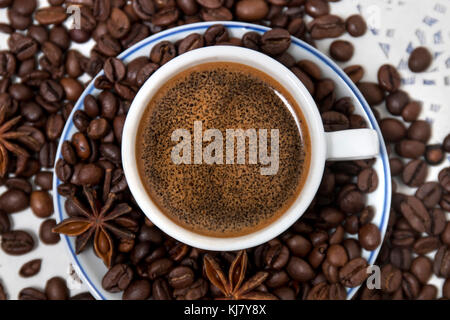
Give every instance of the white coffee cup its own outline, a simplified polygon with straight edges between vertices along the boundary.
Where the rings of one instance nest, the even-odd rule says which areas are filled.
[[[326,160],[354,160],[376,157],[379,152],[379,143],[377,132],[372,129],[356,129],[333,132],[325,132],[318,109],[313,99],[308,91],[298,78],[288,69],[277,61],[264,54],[245,48],[230,46],[213,46],[198,49],[188,52],[173,59],[161,67],[145,82],[134,99],[127,116],[122,135],[122,156],[123,166],[128,185],[137,203],[148,218],[161,230],[176,239],[193,247],[209,250],[222,251],[238,250],[255,246],[273,239],[287,229],[300,218],[312,201],[320,185],[324,170]],[[275,79],[289,92],[300,108],[306,121],[310,137],[311,149],[310,167],[303,187],[296,199],[286,212],[269,225],[252,233],[237,237],[220,238],[202,235],[181,227],[166,216],[157,206],[149,196],[139,174],[136,158],[136,144],[141,138],[137,136],[142,115],[153,96],[167,81],[179,73],[200,64],[211,62],[232,62],[247,65],[263,72]]]

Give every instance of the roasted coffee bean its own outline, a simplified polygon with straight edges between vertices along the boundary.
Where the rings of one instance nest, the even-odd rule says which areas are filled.
[[[62,144],[61,151],[61,153],[65,161],[66,162],[71,165],[75,165],[77,162],[77,156],[70,142],[66,141]]]
[[[18,295],[18,299],[21,300],[47,300],[47,297],[45,293],[37,289],[28,287],[21,290]]]
[[[431,219],[430,215],[421,200],[413,196],[408,196],[401,204],[401,212],[412,228],[418,232],[430,232],[431,228]]]
[[[425,154],[424,156],[427,163],[434,166],[434,165],[438,165],[442,163],[444,161],[445,155],[441,145],[431,145],[426,147]]]
[[[109,32],[113,37],[117,39],[121,38],[127,34],[127,33],[130,29],[130,21],[126,13],[118,8],[113,8],[110,15],[108,20],[107,21],[107,28]]]
[[[122,50],[120,42],[119,42],[111,36],[109,34],[105,34],[100,37],[97,43],[97,47],[99,52],[104,55],[108,57],[114,57],[118,55]]]
[[[59,277],[53,277],[47,281],[45,289],[45,293],[48,299],[51,300],[68,300],[69,296],[69,289],[67,288],[66,281],[63,279]]]
[[[60,24],[66,20],[67,16],[65,8],[61,7],[58,7],[52,6],[50,7],[42,8],[37,11],[35,15],[35,19],[42,25],[56,25]]]
[[[324,15],[316,18],[308,24],[308,28],[310,32],[312,39],[317,40],[328,38],[335,38],[341,36],[345,31],[345,24],[343,20],[339,17],[335,15],[327,14],[329,15]]]
[[[413,260],[411,264],[411,273],[418,279],[420,283],[424,284],[428,284],[427,283],[431,276],[433,272],[433,265],[432,261],[428,258],[424,256],[419,256]]]
[[[138,72],[136,77],[136,81],[139,86],[142,86],[144,83],[150,76],[152,74],[159,68],[159,65],[158,65],[154,63],[148,63]]]
[[[446,192],[450,192],[450,168],[448,167],[443,169],[439,172],[438,179],[441,186]]]
[[[320,212],[320,218],[325,222],[327,226],[334,227],[336,227],[342,223],[345,218],[345,214],[342,212],[332,207],[324,207]]]
[[[151,263],[148,267],[148,272],[150,279],[154,279],[160,276],[167,274],[171,269],[173,264],[172,260],[166,258],[162,258],[155,261]]]
[[[0,212],[0,235],[4,233],[9,232],[11,229],[11,225],[9,217],[5,212],[1,211]]]
[[[64,96],[64,90],[62,86],[57,82],[53,80],[46,80],[41,83],[39,91],[40,89],[40,94],[46,101],[51,103],[55,102],[59,102]]]
[[[194,275],[193,271],[189,267],[181,266],[173,269],[168,275],[168,281],[171,287],[175,289],[188,287],[189,286],[193,283],[195,278]]]
[[[263,0],[241,0],[236,3],[236,7],[235,11],[236,15],[239,20],[246,21],[257,21],[261,20],[266,16],[269,11],[269,7],[267,3]]]
[[[319,80],[322,76],[322,74],[320,68],[313,62],[309,60],[301,60],[296,63],[296,66],[302,70],[305,73],[312,79]]]
[[[415,195],[418,199],[422,200],[424,205],[428,208],[430,209],[435,207],[439,202],[441,198],[442,192],[442,190],[440,186],[437,182],[427,182],[418,188],[415,194]]]
[[[393,176],[397,176],[402,173],[403,169],[403,161],[398,158],[391,158],[390,161],[390,165],[391,175]]]
[[[434,272],[436,276],[445,278],[449,278],[450,276],[450,251],[447,246],[441,246],[438,250],[435,256],[434,261]]]
[[[423,155],[425,152],[425,145],[423,142],[412,140],[404,139],[396,144],[395,149],[396,153],[405,158],[416,159]]]
[[[442,294],[444,298],[449,299],[450,299],[450,279],[446,279],[442,288]]]
[[[104,71],[106,76],[108,80],[112,82],[116,82],[120,81],[125,78],[126,72],[126,68],[122,61],[116,58],[108,58],[105,62],[104,67]]]
[[[386,98],[386,106],[389,112],[393,115],[401,115],[404,109],[408,104],[410,102],[408,94],[405,92],[400,90],[393,93],[390,93]]]
[[[21,230],[13,230],[15,231],[10,231],[2,234],[2,241],[1,246],[4,252],[10,255],[22,255],[28,253],[33,250],[34,246],[34,241],[32,237],[28,232]]]
[[[420,289],[420,284],[415,276],[408,272],[404,272],[402,276],[402,288],[403,292],[407,298],[411,299],[415,299],[419,295]]]
[[[152,15],[154,14],[156,10],[153,1],[149,0],[133,0],[132,4],[135,14],[140,18],[144,20],[151,20]]]
[[[8,40],[8,44],[10,49],[16,56],[17,60],[23,61],[31,58],[35,55],[38,50],[38,45],[36,41],[32,38],[18,33],[13,33]]]
[[[39,237],[42,242],[48,245],[52,245],[58,243],[60,240],[60,236],[58,233],[54,233],[53,230],[57,223],[54,219],[48,219],[44,221],[43,221],[40,227],[39,233]]]
[[[26,30],[31,24],[32,26],[32,17],[19,14],[17,11],[8,9],[7,13],[8,19],[12,28],[18,30]]]
[[[291,40],[289,32],[283,29],[273,29],[263,34],[261,41],[261,50],[265,53],[272,56],[276,56],[281,54],[287,50],[291,44]]]
[[[349,41],[343,40],[337,40],[331,43],[329,51],[332,58],[337,61],[341,62],[345,62],[349,61],[352,57],[354,52],[354,46]]]
[[[77,294],[69,298],[71,299],[68,300],[90,300],[92,301],[96,299],[88,292],[83,292],[78,294]]]
[[[442,147],[444,151],[450,153],[450,134],[448,134],[445,138],[443,142]]]
[[[29,205],[29,196],[23,191],[19,189],[9,189],[0,196],[0,206],[3,211],[8,214],[19,212],[26,209]]]
[[[327,111],[322,114],[322,120],[324,124],[325,131],[328,132],[332,131],[345,130],[349,128],[349,120],[344,114],[334,111]],[[318,94],[317,92],[316,95]]]
[[[377,174],[375,170],[371,168],[368,168],[363,170],[358,174],[357,183],[359,190],[363,192],[368,193],[372,192],[376,190],[378,186],[378,178]]]
[[[401,115],[404,121],[409,122],[415,121],[418,117],[421,111],[421,106],[418,102],[414,101],[413,101],[409,103],[402,109]]]
[[[0,75],[4,77],[8,77],[12,76],[16,69],[16,59],[14,55],[9,52],[2,51],[4,52],[0,52]]]
[[[202,35],[195,33],[193,33],[188,36],[181,41],[178,47],[178,54],[182,54],[189,51],[200,48],[204,46],[204,39]]]
[[[388,293],[392,293],[396,291],[400,288],[402,281],[402,272],[397,268],[390,264],[386,264],[388,265],[383,266],[381,270],[381,289],[384,291]]]
[[[280,287],[285,285],[290,281],[289,277],[285,271],[272,271],[269,276],[265,282],[266,285],[271,288],[275,288]]]
[[[345,239],[342,243],[342,244],[345,248],[347,252],[349,260],[352,260],[356,258],[361,257],[361,248],[359,242],[354,239]]]
[[[168,285],[166,281],[162,278],[156,278],[152,285],[153,299],[158,300],[171,300],[172,296],[172,294]]]
[[[134,280],[125,290],[122,297],[123,300],[146,300],[150,297],[151,293],[151,285],[149,281],[145,279],[141,279],[139,280]]]
[[[378,82],[381,87],[385,90],[389,92],[394,92],[398,90],[401,84],[401,77],[396,68],[393,66],[389,64],[384,64],[386,65],[381,66],[378,71]]]
[[[99,183],[103,180],[104,172],[102,168],[94,164],[85,164],[80,167],[77,179],[73,183],[81,185],[93,186]],[[75,172],[73,177],[72,175],[72,180],[74,180]]]
[[[398,142],[405,138],[407,131],[405,125],[400,121],[394,118],[386,118],[380,121],[380,128],[382,132],[384,138],[386,142]]]
[[[63,53],[59,46],[49,41],[47,41],[42,44],[41,49],[44,55],[50,63],[54,66],[60,66],[63,58]]]
[[[402,181],[407,185],[411,187],[418,187],[424,183],[428,173],[428,168],[425,162],[419,159],[415,160],[412,160],[404,167],[402,175]]]
[[[300,258],[294,256],[292,257],[291,257],[287,266],[286,270],[292,279],[302,282],[305,282],[310,280],[313,279],[314,275],[315,275],[314,271],[308,263],[304,260]]]
[[[332,265],[336,267],[343,267],[348,261],[348,257],[345,248],[340,245],[336,244],[330,246],[327,251],[327,254],[326,258],[328,262]]]
[[[300,235],[294,235],[287,240],[286,243],[292,254],[299,257],[305,257],[310,251],[312,247],[312,246],[309,240]]]
[[[121,39],[121,43],[124,48],[128,48],[149,36],[150,34],[149,28],[145,25],[143,24],[137,23],[132,25],[130,30],[125,37]]]
[[[228,31],[227,30],[223,25],[219,24],[217,24],[210,26],[205,32],[204,37],[206,45],[213,45],[217,43],[227,42],[229,39]]]
[[[413,230],[405,230],[397,229],[392,232],[391,239],[393,245],[401,247],[410,247],[414,243],[416,239],[416,235]]]
[[[372,251],[374,250],[380,245],[381,241],[381,233],[377,226],[375,224],[369,223],[363,226],[362,226],[360,230],[359,231],[358,238],[362,247],[367,250]]]
[[[5,182],[5,186],[9,189],[18,189],[23,191],[28,194],[30,194],[32,190],[32,188],[31,184],[28,180],[21,178],[10,178]]]
[[[116,264],[108,270],[108,271],[105,275],[102,280],[102,287],[109,292],[115,293],[116,292],[120,292],[124,290],[128,287],[131,282],[133,278],[133,273],[132,269],[128,266],[124,264]]]
[[[344,71],[354,83],[357,83],[363,78],[364,74],[364,70],[362,66],[360,65],[352,65],[345,68],[344,67]]]
[[[61,49],[65,50],[69,48],[70,44],[70,38],[69,34],[67,30],[64,26],[54,26],[54,27],[50,29],[49,36],[49,40],[59,46]]]
[[[425,121],[421,120],[416,120],[409,126],[407,134],[409,139],[420,141],[426,143],[429,139],[431,135],[431,127],[429,123]]]
[[[28,262],[23,265],[22,266],[19,271],[19,275],[22,277],[27,278],[31,277],[39,273],[40,269],[41,269],[42,259],[35,259]]]
[[[83,133],[77,132],[72,137],[72,144],[78,157],[84,160],[89,158],[91,154],[91,149],[88,141],[86,137]]]
[[[366,279],[368,277],[367,270],[368,265],[366,260],[362,258],[356,258],[351,260],[345,265],[341,268],[339,272],[339,276],[341,284],[347,287],[355,287],[361,285]]]
[[[27,86],[23,84],[15,83],[10,86],[8,91],[12,98],[13,98],[18,101],[25,101],[29,100],[33,97],[33,93],[31,89]]]
[[[446,246],[450,246],[450,222],[447,222],[445,225],[444,230],[441,234],[440,238],[441,238],[442,243],[448,245]],[[1,221],[0,223],[1,225]]]
[[[412,51],[408,60],[408,66],[411,71],[414,72],[419,73],[417,72],[422,72],[428,69],[432,62],[433,58],[431,54],[427,48],[423,47],[417,47]]]
[[[360,212],[364,207],[364,195],[359,191],[355,185],[348,185],[348,188],[343,188],[339,194],[338,199],[340,209],[346,213],[354,214]]]
[[[81,95],[84,89],[83,85],[77,80],[73,78],[67,77],[63,77],[60,81],[63,88],[66,99],[74,102],[78,100],[78,99]]]
[[[402,270],[408,270],[410,267],[412,261],[412,257],[411,250],[407,248],[395,247],[391,250],[390,255],[390,260],[392,264],[393,265],[398,268]]]
[[[179,10],[175,7],[166,7],[156,13],[152,18],[152,24],[156,26],[162,27],[166,27],[174,23],[178,20],[179,16]],[[217,10],[215,9],[207,9],[210,10]]]
[[[374,106],[381,104],[384,100],[384,96],[385,96],[384,92],[381,87],[377,84],[372,82],[358,82],[357,86],[369,104],[369,105]]]
[[[365,34],[367,27],[366,23],[361,15],[351,15],[346,19],[345,24],[346,29],[349,34],[354,37],[359,37]]]
[[[63,131],[65,122],[61,114],[52,114],[47,118],[46,127],[46,135],[49,140],[53,141],[58,139]]]
[[[233,16],[231,12],[228,8],[224,7],[220,7],[220,8],[213,9],[203,8],[201,9],[200,14],[201,18],[205,21],[228,21],[232,20]]]
[[[440,244],[439,238],[435,237],[425,237],[418,239],[414,244],[413,248],[415,253],[420,254],[427,254],[433,251],[437,250]]]
[[[195,15],[198,11],[198,6],[196,1],[194,0],[176,0],[176,3],[177,5],[183,13],[187,16],[191,16]]]
[[[313,17],[317,17],[329,14],[330,10],[330,8],[327,0],[307,0],[305,6],[305,10],[307,14]]]
[[[35,0],[14,0],[12,6],[12,10],[23,16],[28,16],[32,14],[36,8],[37,6],[37,1]]]
[[[436,299],[437,295],[437,288],[433,285],[424,285],[416,298],[416,300],[432,300]]]
[[[272,245],[267,251],[265,255],[265,264],[266,266],[277,270],[281,270],[288,262],[289,258],[289,251],[287,247],[280,244],[276,244],[278,245]]]
[[[170,60],[175,57],[176,53],[176,50],[174,46],[171,42],[167,41],[162,41],[153,47],[150,54],[150,58],[153,62],[157,64],[162,65],[166,63]]]
[[[48,192],[42,190],[32,191],[30,198],[30,206],[33,212],[37,217],[44,218],[48,217],[53,214],[54,210],[53,209],[53,203],[52,198]]]

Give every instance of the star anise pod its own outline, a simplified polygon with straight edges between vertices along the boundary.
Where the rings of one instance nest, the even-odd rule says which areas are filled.
[[[21,139],[30,140],[30,143],[37,143],[29,134],[28,132],[14,131],[13,128],[20,120],[21,116],[14,117],[13,119],[6,121],[7,115],[7,105],[1,105],[0,108],[0,177],[4,177],[7,171],[10,158],[9,152],[17,156],[17,157],[23,164],[25,159],[29,157],[29,153],[22,147],[14,143],[10,140],[17,140]]]
[[[83,190],[90,207],[87,208],[75,197],[70,198],[79,211],[81,215],[76,217],[71,217],[63,221],[53,228],[53,232],[61,233],[70,236],[76,236],[76,252],[77,254],[83,251],[94,234],[94,250],[98,257],[102,259],[106,266],[110,267],[114,251],[114,245],[110,232],[121,239],[134,239],[134,234],[130,231],[116,225],[114,222],[124,215],[130,212],[132,209],[127,203],[121,203],[114,206],[114,201],[117,196],[113,193],[109,193],[104,204],[97,200],[95,195],[95,191],[85,186]]]
[[[229,269],[228,276],[227,278],[221,268],[214,258],[207,254],[204,257],[204,265],[206,274],[210,282],[220,290],[224,296],[218,299],[231,300],[276,300],[277,298],[273,294],[257,291],[254,290],[263,283],[268,277],[268,272],[262,271],[257,273],[245,282],[245,276],[248,263],[247,251],[243,250],[237,254]]]

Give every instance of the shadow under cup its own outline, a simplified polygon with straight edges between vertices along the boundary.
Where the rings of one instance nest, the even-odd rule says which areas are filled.
[[[157,70],[141,89],[134,100],[128,114],[123,133],[122,153],[124,169],[130,189],[138,204],[150,220],[162,230],[178,240],[195,247],[211,250],[236,250],[255,246],[272,239],[287,229],[300,217],[310,204],[320,184],[326,157],[326,140],[321,119],[314,101],[305,87],[288,69],[275,60],[263,54],[244,48],[216,46],[194,50],[172,60]],[[244,65],[254,70],[262,77],[271,84],[276,82],[291,106],[290,114],[297,124],[297,133],[302,136],[302,142],[306,144],[306,163],[297,183],[298,187],[274,219],[267,219],[267,223],[242,233],[221,234],[217,233],[212,236],[206,233],[198,232],[177,222],[167,214],[163,205],[158,202],[157,196],[168,192],[168,188],[152,192],[143,180],[142,167],[137,159],[139,155],[136,147],[144,138],[145,134],[140,128],[141,122],[150,108],[146,107],[156,100],[154,95],[161,95],[165,85],[184,72],[196,66],[217,63],[223,63]],[[195,127],[191,121],[186,129],[190,129],[195,139]],[[192,187],[189,192],[208,192],[204,189],[199,191]],[[245,197],[237,192],[235,197],[241,197],[245,202]],[[266,206],[267,202],[261,201],[260,206]],[[222,164],[228,169],[239,165],[230,166]],[[168,153],[160,158],[169,158]],[[180,164],[184,167],[196,165]],[[208,124],[204,130],[212,128]],[[297,110],[291,110],[293,104]],[[268,185],[260,185],[262,189]],[[206,210],[202,214],[209,214]],[[146,149],[145,145],[140,149]],[[177,143],[172,142],[172,146]]]

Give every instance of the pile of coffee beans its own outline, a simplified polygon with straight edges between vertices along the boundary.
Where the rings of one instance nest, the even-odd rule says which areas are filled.
[[[330,13],[330,0],[297,0],[293,2],[274,0],[131,0],[49,0],[49,7],[38,8],[36,0],[0,0],[0,10],[6,10],[9,22],[0,24],[0,32],[9,34],[8,49],[0,52],[0,107],[5,109],[5,120],[0,126],[13,119],[15,123],[8,131],[29,134],[13,142],[26,151],[19,154],[8,151],[8,162],[0,182],[8,189],[0,197],[0,221],[1,249],[8,254],[21,255],[30,252],[37,245],[30,232],[11,228],[10,216],[30,207],[35,215],[43,220],[39,233],[39,240],[46,244],[58,243],[60,236],[51,232],[56,223],[51,217],[53,210],[50,194],[56,148],[66,120],[86,84],[81,80],[83,75],[95,76],[102,68],[106,74],[96,80],[95,86],[103,92],[97,96],[86,96],[83,110],[77,111],[73,119],[79,132],[63,144],[63,159],[56,163],[56,173],[63,183],[56,191],[67,198],[65,209],[70,216],[80,215],[71,198],[85,201],[80,192],[83,184],[94,188],[101,203],[111,191],[122,202],[127,202],[134,210],[120,223],[136,235],[134,240],[115,238],[115,261],[101,282],[105,290],[123,293],[123,299],[202,299],[218,297],[221,293],[207,279],[203,271],[203,257],[206,252],[178,242],[164,234],[143,216],[129,192],[120,159],[121,134],[128,109],[138,89],[155,70],[175,56],[200,47],[221,44],[244,46],[270,55],[288,67],[306,86],[316,101],[327,131],[366,127],[365,120],[356,114],[350,98],[336,96],[334,81],[322,77],[320,68],[309,60],[297,61],[287,53],[291,34],[313,45],[316,40],[341,37],[346,31],[353,37],[363,36],[368,28],[360,15],[353,15],[345,19]],[[431,274],[447,279],[442,288],[442,297],[450,298],[449,264],[450,226],[444,214],[450,210],[450,168],[442,169],[437,181],[426,182],[428,167],[442,162],[450,148],[450,136],[440,145],[428,145],[431,129],[427,123],[418,119],[421,109],[420,103],[411,100],[406,92],[400,90],[400,76],[393,66],[387,65],[380,67],[377,83],[363,81],[364,67],[354,64],[344,70],[360,89],[378,117],[391,157],[391,171],[395,181],[417,189],[413,196],[397,193],[394,184],[392,212],[388,232],[378,262],[382,268],[382,288],[378,290],[361,289],[359,299],[437,299],[437,287],[427,284]],[[263,245],[247,250],[249,257],[248,276],[262,269],[271,274],[257,290],[270,292],[280,299],[346,299],[344,287],[355,287],[365,282],[367,261],[361,257],[362,249],[371,250],[378,248],[382,240],[376,226],[371,223],[375,211],[365,202],[365,195],[376,190],[378,178],[372,167],[374,160],[327,163],[321,187],[308,212],[291,228],[281,236]],[[204,35],[192,34],[177,43],[161,42],[147,55],[126,64],[115,58],[120,52],[152,34],[171,27],[194,22],[234,19],[253,22],[275,28],[263,35],[249,32],[241,39],[231,38],[223,25],[213,25]],[[42,290],[26,287],[19,293],[19,299],[68,299],[69,295],[63,279],[51,278]],[[413,72],[422,72],[430,66],[433,56],[422,46],[412,52],[408,65]],[[336,39],[330,46],[330,56],[340,62],[351,60],[355,49],[351,42]],[[81,29],[70,29],[64,25],[70,18],[66,11],[70,5],[81,9]],[[32,260],[17,271],[24,277],[31,277],[39,272],[42,260]],[[210,253],[226,271],[235,256],[233,252]],[[71,47],[72,43],[85,43],[91,39],[96,42],[88,57]],[[384,101],[393,118],[380,119],[377,109]],[[8,298],[0,281],[0,300]],[[84,293],[70,299],[90,299],[91,295]]]
[[[337,96],[335,89],[336,85],[332,80],[322,77],[320,67],[308,60],[297,61],[287,53],[291,40],[289,33],[285,30],[277,28],[260,35],[253,32],[246,33],[241,39],[230,37],[226,28],[219,24],[207,29],[203,35],[193,33],[176,43],[164,41],[156,44],[147,56],[137,58],[126,65],[116,58],[108,58],[105,63],[105,75],[96,80],[95,86],[102,91],[96,96],[88,95],[84,101],[85,109],[76,111],[74,123],[78,130],[69,141],[63,142],[62,159],[57,160],[56,173],[62,183],[57,191],[67,198],[66,209],[70,216],[80,215],[73,203],[73,199],[84,202],[83,187],[89,186],[97,191],[101,201],[112,191],[123,202],[127,202],[134,209],[128,216],[134,223],[117,221],[118,225],[135,233],[135,240],[115,238],[116,244],[114,262],[102,282],[104,289],[111,292],[123,292],[123,299],[175,299],[216,297],[219,291],[203,275],[203,256],[207,253],[215,257],[221,265],[229,265],[236,253],[208,252],[187,246],[164,234],[147,219],[135,204],[124,177],[120,151],[121,134],[126,114],[137,90],[156,69],[182,52],[210,45],[239,45],[263,52],[277,58],[304,82],[317,103],[320,110],[326,131],[332,131],[366,127],[365,119],[353,113],[355,109],[350,98]],[[252,262],[248,266],[248,271],[267,270],[270,274],[269,278],[258,290],[269,291],[281,299],[322,299],[327,298],[346,299],[345,287],[355,287],[361,285],[368,276],[364,269],[369,263],[362,257],[362,249],[375,250],[381,243],[380,231],[371,221],[374,215],[373,208],[366,205],[366,194],[376,190],[378,183],[377,172],[372,168],[373,160],[328,163],[319,193],[306,214],[288,231],[266,244],[247,250]],[[356,235],[356,239],[345,239],[346,234]],[[330,282],[325,291],[322,287],[324,280]]]

